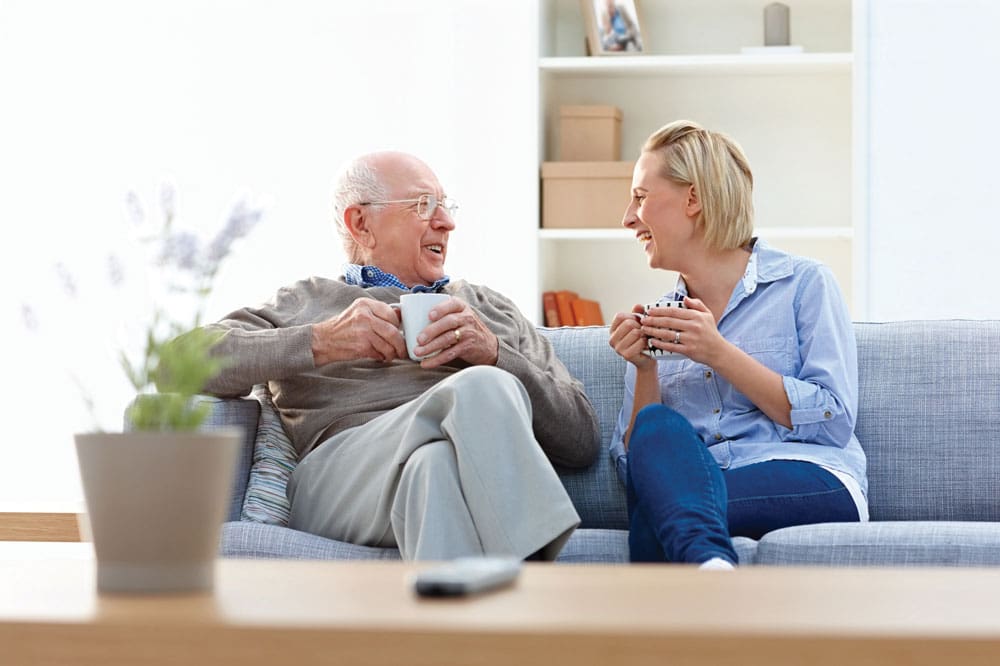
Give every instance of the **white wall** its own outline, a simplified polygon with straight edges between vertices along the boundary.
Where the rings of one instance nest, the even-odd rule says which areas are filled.
[[[122,0],[0,0],[0,269],[4,424],[0,450],[0,502],[80,499],[71,434],[89,424],[65,368],[75,366],[113,420],[128,398],[110,353],[113,328],[135,310],[102,294],[95,278],[105,249],[121,243],[124,192],[134,187],[150,201],[163,177],[178,186],[180,220],[190,226],[216,229],[234,196],[243,191],[270,202],[264,223],[226,266],[209,317],[268,298],[276,287],[308,274],[336,274],[343,260],[328,218],[329,179],[340,162],[361,152],[388,147],[414,151],[429,162],[463,207],[450,252],[449,272],[508,292],[529,316],[536,315],[537,112],[535,2],[482,0],[373,0],[353,3],[318,0],[177,0],[157,3]],[[1000,269],[993,256],[1000,241],[1000,221],[991,194],[996,190],[1000,97],[990,75],[1000,59],[1000,4],[990,0],[857,0],[869,29],[859,50],[868,109],[858,131],[866,133],[867,198],[859,203],[868,219],[858,289],[867,289],[865,318],[1000,317],[1000,300],[990,297]],[[67,305],[51,277],[51,265],[68,259],[84,279],[84,297]],[[56,325],[40,335],[25,333],[18,314],[23,300],[39,307],[57,304]]]
[[[995,296],[1000,273],[997,250],[1000,245],[1000,214],[997,203],[1000,145],[1000,91],[995,78],[1000,59],[1000,3],[990,0],[870,0],[867,5],[869,67],[867,73],[868,117],[868,188],[867,282],[856,287],[867,290],[868,318],[874,320],[918,318],[1000,318],[1000,299]]]
[[[405,149],[424,157],[462,207],[450,247],[448,272],[508,292],[529,316],[535,316],[535,244],[522,242],[536,225],[536,175],[518,164],[535,152],[536,89],[531,80],[537,52],[534,3],[498,3],[487,0],[380,0],[373,2],[190,0],[135,2],[128,0],[0,0],[0,218],[4,232],[0,260],[4,288],[0,308],[5,334],[3,403],[7,417],[0,447],[0,501],[80,499],[71,434],[89,424],[65,368],[70,364],[91,387],[113,427],[130,393],[120,382],[110,343],[119,320],[129,318],[129,304],[111,301],[98,278],[106,249],[119,245],[125,221],[122,203],[127,190],[135,188],[152,208],[162,178],[177,183],[179,222],[196,229],[217,230],[234,197],[243,191],[269,204],[262,224],[226,265],[208,314],[213,319],[236,307],[263,301],[279,286],[312,274],[336,276],[344,259],[329,219],[329,181],[339,163],[360,153],[383,148]],[[51,265],[66,260],[80,276],[80,298],[67,302],[51,279]],[[25,333],[18,314],[24,301],[46,316],[41,334]]]

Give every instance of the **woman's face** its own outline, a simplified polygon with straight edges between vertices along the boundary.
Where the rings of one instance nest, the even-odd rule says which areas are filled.
[[[650,267],[672,270],[681,270],[680,262],[696,236],[696,221],[700,208],[692,186],[672,182],[659,175],[661,160],[655,153],[643,152],[634,168],[632,183],[632,198],[623,218],[623,226],[633,231],[644,249]]]

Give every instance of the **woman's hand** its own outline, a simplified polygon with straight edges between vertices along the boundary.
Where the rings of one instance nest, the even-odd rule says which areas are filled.
[[[646,318],[644,306],[634,305],[632,313],[616,313],[610,328],[609,343],[617,353],[636,367],[635,384],[633,388],[633,405],[628,428],[624,434],[624,447],[628,449],[632,429],[636,415],[642,408],[650,404],[659,404],[661,400],[656,359],[644,353],[648,348],[648,340],[641,323]]]
[[[667,351],[680,353],[697,362],[713,367],[715,359],[728,343],[718,331],[714,315],[700,299],[685,297],[684,308],[667,307],[651,308],[648,314],[643,320],[641,330],[643,334],[649,338],[653,346]]]
[[[641,370],[656,367],[656,360],[643,353],[648,347],[646,335],[642,331],[640,321],[644,316],[645,309],[640,305],[635,305],[631,313],[616,313],[610,327],[609,344],[618,354]]]

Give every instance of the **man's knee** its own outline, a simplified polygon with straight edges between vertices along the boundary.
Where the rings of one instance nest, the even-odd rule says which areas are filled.
[[[438,483],[449,478],[457,478],[458,472],[454,449],[448,441],[434,441],[425,444],[413,450],[405,462],[403,468],[403,475],[407,480],[424,484],[429,483]]]
[[[458,372],[447,380],[456,400],[471,401],[479,408],[499,405],[512,402],[520,406],[522,405],[530,410],[530,401],[522,384],[514,375],[492,366],[474,366]]]

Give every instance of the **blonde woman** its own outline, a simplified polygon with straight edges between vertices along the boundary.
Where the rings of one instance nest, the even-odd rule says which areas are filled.
[[[687,561],[709,568],[729,568],[738,563],[731,536],[759,538],[768,531],[797,524],[867,520],[865,456],[854,432],[858,393],[856,347],[850,316],[831,270],[816,261],[784,253],[753,236],[752,173],[742,149],[730,138],[689,121],[676,121],[649,136],[634,169],[631,200],[622,221],[642,245],[650,267],[679,272],[678,282],[665,298],[673,307],[634,307],[632,313],[617,313],[611,325],[610,344],[627,362],[624,400],[611,445],[617,471],[627,487],[632,561]]]

